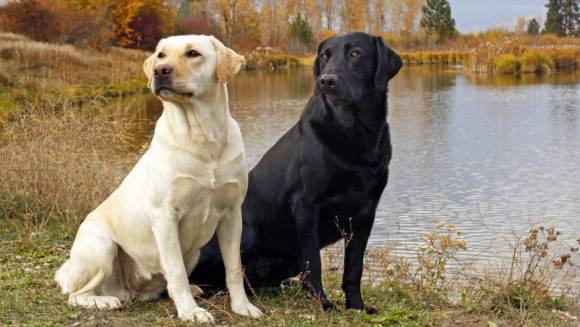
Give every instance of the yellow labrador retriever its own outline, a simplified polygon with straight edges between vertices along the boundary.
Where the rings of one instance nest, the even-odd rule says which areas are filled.
[[[200,322],[213,322],[212,315],[197,305],[193,297],[200,289],[189,285],[188,277],[198,260],[200,249],[216,232],[227,272],[226,282],[231,296],[231,308],[237,314],[254,317],[262,316],[261,311],[249,302],[244,289],[240,258],[240,241],[242,228],[241,207],[247,188],[247,172],[243,142],[239,126],[230,115],[226,82],[239,71],[245,59],[211,36],[190,35],[169,37],[160,41],[154,54],[145,61],[144,68],[151,90],[163,101],[164,111],[156,125],[151,146],[116,190],[84,220],[79,229],[70,253],[70,257],[56,273],[56,280],[65,294],[70,294],[68,302],[72,305],[110,309],[119,308],[122,302],[134,298],[144,300],[158,298],[166,289],[177,308],[179,319]]]

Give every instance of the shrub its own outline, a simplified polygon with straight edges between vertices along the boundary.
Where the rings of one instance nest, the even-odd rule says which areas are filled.
[[[160,27],[160,20],[158,14],[152,11],[148,11],[141,14],[136,18],[129,25],[134,32],[132,42],[130,46],[132,48],[147,50],[154,50],[158,42],[162,37],[162,33]]]
[[[496,59],[495,68],[496,71],[502,73],[516,74],[520,72],[521,68],[521,63],[519,59],[515,55],[511,54],[502,55]]]
[[[291,23],[289,27],[288,38],[288,49],[291,53],[303,55],[313,50],[314,37],[312,29],[310,25],[307,20],[298,15]]]
[[[64,33],[64,21],[60,19],[55,13],[42,2],[37,0],[23,0],[18,2],[12,2],[0,8],[0,25],[4,30],[25,35],[35,40],[49,42],[60,40]]]
[[[552,59],[545,53],[535,50],[525,51],[521,57],[522,65],[521,71],[525,73],[549,73],[553,71],[554,67],[554,63]]]
[[[4,6],[0,7],[0,26],[3,30],[24,35],[34,40],[46,42],[74,44],[78,46],[89,46],[95,48],[105,48],[110,42],[110,34],[107,29],[105,21],[97,19],[81,11],[73,10],[62,3],[45,0],[24,0],[17,2],[12,2]]]
[[[180,18],[177,22],[175,32],[175,34],[199,34],[212,35],[221,40],[223,40],[223,35],[219,26],[215,20],[202,14],[195,14],[190,17],[186,18]]]

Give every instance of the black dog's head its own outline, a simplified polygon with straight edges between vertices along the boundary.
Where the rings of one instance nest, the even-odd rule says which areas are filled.
[[[381,37],[369,35],[365,33],[355,32],[332,37],[324,41],[319,45],[317,57],[314,66],[314,73],[316,80],[316,93],[325,96],[330,103],[338,105],[346,105],[359,101],[365,95],[373,91],[386,92],[388,81],[396,75],[402,66],[401,57],[385,45]]]

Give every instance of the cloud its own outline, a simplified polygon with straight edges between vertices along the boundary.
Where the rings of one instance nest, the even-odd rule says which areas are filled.
[[[546,0],[449,0],[452,10],[452,14],[456,21],[456,28],[463,33],[474,32],[493,27],[513,27],[518,17],[524,17],[528,19],[545,16],[546,10],[545,6]]]

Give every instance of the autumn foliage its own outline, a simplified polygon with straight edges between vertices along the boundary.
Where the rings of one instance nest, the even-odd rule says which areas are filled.
[[[100,48],[115,46],[152,50],[159,39],[167,35],[182,34],[212,34],[239,51],[249,51],[261,47],[296,55],[313,53],[318,42],[340,32],[362,31],[382,36],[390,46],[400,51],[448,51],[465,52],[488,42],[497,43],[516,36],[535,46],[577,44],[577,39],[559,37],[551,34],[525,35],[525,19],[520,19],[515,31],[499,28],[477,33],[459,35],[455,32],[440,38],[435,38],[421,22],[427,0],[405,0],[397,1],[375,0],[364,1],[356,0],[18,0],[0,6],[0,30],[25,35],[35,40]],[[448,2],[441,0],[435,2],[443,4]],[[414,57],[419,60],[424,61],[422,56]]]

